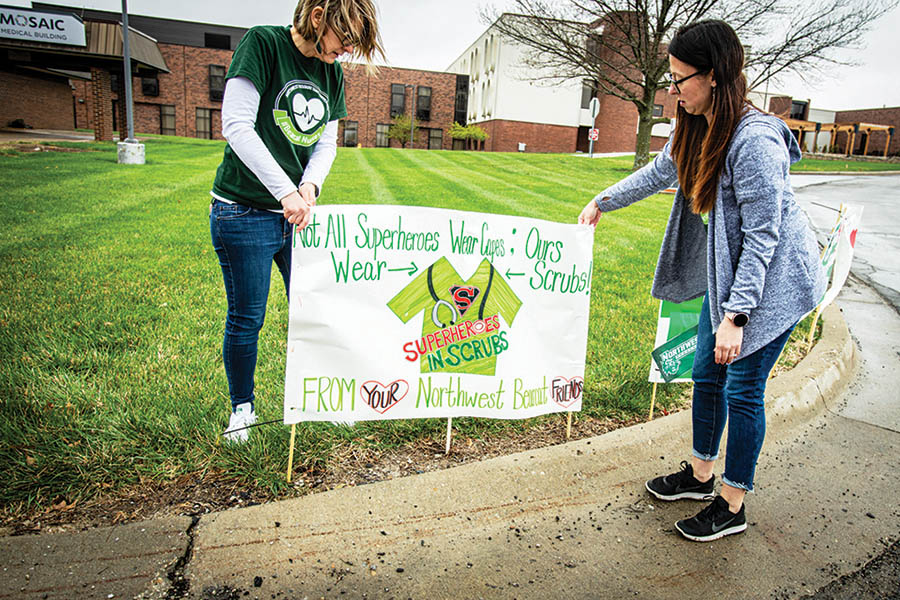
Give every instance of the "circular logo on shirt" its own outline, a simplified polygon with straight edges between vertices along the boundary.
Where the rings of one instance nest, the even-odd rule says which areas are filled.
[[[286,83],[276,98],[273,115],[276,124],[288,140],[295,145],[310,146],[317,142],[321,136],[329,119],[329,111],[327,97],[315,84],[309,81],[294,80]]]

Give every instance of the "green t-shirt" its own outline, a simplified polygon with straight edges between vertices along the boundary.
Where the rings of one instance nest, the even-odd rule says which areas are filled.
[[[261,96],[254,128],[266,147],[295,185],[299,185],[304,169],[328,122],[347,116],[344,94],[343,73],[339,63],[328,64],[314,57],[305,57],[293,43],[289,26],[255,26],[247,32],[236,48],[226,78],[245,77],[253,83]],[[230,145],[226,145],[223,161],[218,168],[213,186],[213,194],[255,208],[280,209],[280,204],[234,152]]]
[[[466,373],[492,376],[495,372],[497,356],[509,346],[499,318],[511,325],[522,303],[497,270],[484,258],[473,275],[465,282],[449,261],[442,257],[424,271],[388,302],[388,306],[404,324],[424,309],[422,338],[412,343],[420,352],[421,373]]]

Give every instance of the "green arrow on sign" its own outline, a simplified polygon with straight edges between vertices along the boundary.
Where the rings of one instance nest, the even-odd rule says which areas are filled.
[[[391,269],[387,270],[391,272],[398,271],[407,271],[410,277],[414,275],[417,272],[418,268],[415,263],[411,261],[411,265],[408,267],[397,268]]]
[[[513,276],[522,276],[525,274],[523,273],[511,273],[509,269],[508,268],[505,274],[506,277],[509,278]]]

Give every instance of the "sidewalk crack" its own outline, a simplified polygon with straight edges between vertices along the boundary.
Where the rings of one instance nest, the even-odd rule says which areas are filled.
[[[186,598],[190,588],[190,582],[185,578],[184,573],[187,566],[191,560],[195,541],[195,530],[200,520],[200,516],[193,516],[192,521],[185,532],[188,538],[188,542],[184,553],[176,562],[166,576],[172,584],[165,596],[165,600],[180,600]]]
[[[854,422],[900,435],[900,431],[891,428],[886,426],[873,423],[857,418],[845,415],[832,409],[828,404],[822,391],[819,382],[814,379],[813,380],[820,398],[825,408],[826,412],[838,418]]]

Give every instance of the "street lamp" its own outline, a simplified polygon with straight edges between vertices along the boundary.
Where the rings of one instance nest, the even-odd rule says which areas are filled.
[[[126,125],[127,136],[124,142],[119,142],[117,146],[118,164],[145,164],[145,152],[144,145],[134,138],[132,80],[127,3],[127,0],[122,0],[123,54],[125,89],[124,103],[126,108]]]
[[[417,87],[412,84],[406,84],[405,87],[407,89],[413,90],[413,93],[411,93],[411,113],[410,136],[410,149],[413,149],[414,141],[414,133],[415,111],[415,98],[416,100],[415,92],[417,91]]]

